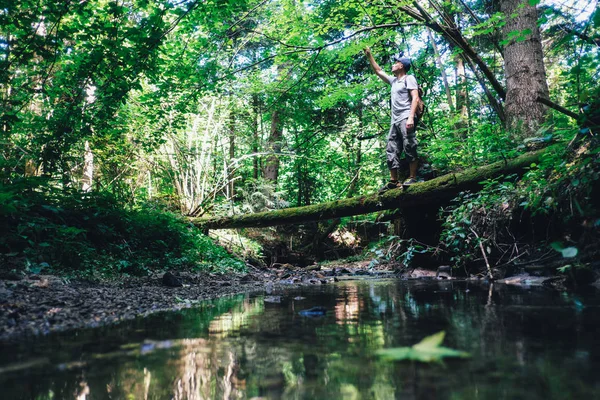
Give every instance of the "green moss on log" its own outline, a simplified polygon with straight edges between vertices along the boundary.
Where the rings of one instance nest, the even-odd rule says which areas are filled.
[[[390,190],[382,194],[374,194],[307,206],[258,213],[216,218],[191,218],[191,222],[202,229],[218,229],[252,227],[263,227],[288,224],[295,224],[364,214],[384,210],[400,208],[411,208],[426,204],[444,204],[456,196],[459,192],[467,190],[478,190],[482,181],[504,175],[521,173],[532,164],[537,162],[544,149],[535,152],[527,153],[512,160],[502,161],[488,165],[442,176],[425,182],[413,185],[405,189],[398,189]]]

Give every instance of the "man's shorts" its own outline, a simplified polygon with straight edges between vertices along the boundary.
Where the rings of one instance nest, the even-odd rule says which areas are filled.
[[[406,155],[406,157],[410,162],[417,161],[417,150],[416,131],[415,127],[407,131],[406,126],[407,119],[404,119],[399,122],[392,124],[388,137],[388,141],[386,151],[387,164],[389,169],[397,169],[401,167],[400,159],[403,151]],[[415,125],[416,127],[417,122],[415,119]]]

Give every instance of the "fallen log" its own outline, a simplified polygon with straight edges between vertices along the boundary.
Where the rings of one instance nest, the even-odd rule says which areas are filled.
[[[538,162],[540,156],[546,149],[542,149],[537,151],[524,154],[516,158],[441,176],[426,182],[415,184],[403,189],[393,189],[382,194],[376,193],[364,196],[344,199],[330,202],[301,207],[290,208],[272,211],[226,217],[202,218],[190,218],[191,222],[203,230],[252,227],[263,227],[290,224],[298,224],[315,221],[365,214],[382,210],[415,208],[425,205],[445,204],[452,199],[460,192],[468,190],[476,191],[481,188],[480,182],[503,175],[520,174],[534,163]]]

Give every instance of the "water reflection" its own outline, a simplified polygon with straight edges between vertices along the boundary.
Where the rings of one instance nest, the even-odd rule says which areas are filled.
[[[600,366],[599,346],[595,333],[600,326],[598,311],[600,300],[596,293],[573,295],[538,289],[522,290],[505,286],[484,286],[452,282],[404,282],[388,280],[352,282],[280,293],[278,302],[266,301],[264,296],[239,296],[219,299],[179,313],[168,313],[102,330],[88,330],[9,347],[0,356],[0,381],[3,399],[193,399],[445,399],[594,398],[600,382],[595,373]],[[373,356],[376,349],[411,345],[440,329],[448,332],[445,345],[470,352],[473,356],[471,360],[450,361],[443,365],[386,362]],[[308,317],[298,312],[318,306],[325,308],[326,313]]]

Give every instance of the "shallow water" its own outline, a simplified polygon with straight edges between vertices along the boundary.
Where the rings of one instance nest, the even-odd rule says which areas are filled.
[[[371,281],[363,280],[262,295],[243,295],[218,299],[181,312],[166,313],[112,327],[67,333],[8,346],[3,342],[0,357],[0,398],[9,399],[346,399],[600,399],[600,296],[597,292],[569,294],[538,288],[525,289],[498,285],[491,286],[462,282],[412,282],[392,280]],[[446,331],[445,346],[472,353],[470,359],[447,360],[442,364],[385,361],[374,354],[377,349],[413,345],[425,337],[441,330]],[[325,315],[304,316],[298,312],[316,306],[325,307]]]

